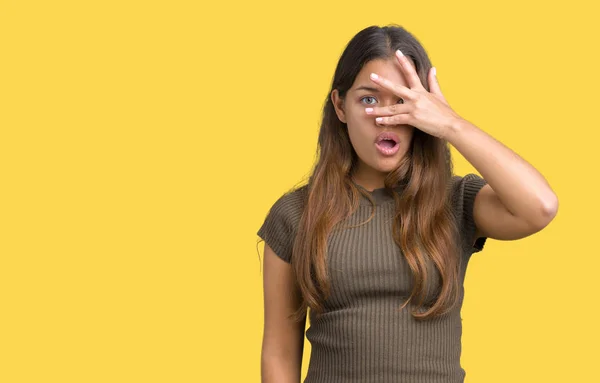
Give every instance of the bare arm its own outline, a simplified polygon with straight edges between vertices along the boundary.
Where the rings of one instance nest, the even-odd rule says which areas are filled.
[[[513,151],[468,121],[460,119],[449,130],[448,140],[481,174],[488,184],[481,189],[475,198],[473,214],[477,229],[474,240],[482,236],[503,240],[512,240],[525,237],[541,230],[551,222],[557,213],[558,207],[558,198],[540,172]]]
[[[261,358],[261,371],[262,383],[300,383],[306,318],[301,323],[295,322],[288,318],[299,306],[301,302],[301,296],[295,285],[291,265],[279,258],[265,242],[263,279],[264,289],[264,328]]]

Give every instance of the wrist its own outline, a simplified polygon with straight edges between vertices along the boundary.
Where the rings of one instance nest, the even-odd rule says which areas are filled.
[[[448,125],[445,136],[443,138],[447,141],[451,143],[468,128],[469,122],[462,118],[459,117],[452,120]]]

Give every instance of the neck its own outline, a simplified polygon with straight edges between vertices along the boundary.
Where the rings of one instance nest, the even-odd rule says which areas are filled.
[[[383,188],[385,187],[383,178],[379,176],[374,175],[366,176],[362,176],[356,175],[352,177],[353,182],[357,184],[370,191],[377,189]]]

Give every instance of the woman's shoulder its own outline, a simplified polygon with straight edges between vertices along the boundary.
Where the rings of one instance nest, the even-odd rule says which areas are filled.
[[[464,241],[463,245],[472,250],[477,251],[481,251],[485,242],[485,238],[480,238],[474,245],[473,241],[476,230],[476,226],[473,216],[474,201],[477,194],[487,183],[481,176],[473,173],[469,173],[463,176],[453,175],[452,179],[451,194],[451,203],[455,214],[457,218]]]
[[[465,199],[472,200],[479,191],[487,182],[480,176],[474,173],[469,173],[463,176],[457,175],[452,175],[451,192],[452,201],[457,205],[462,205],[465,201]]]
[[[278,220],[283,220],[289,225],[295,226],[300,219],[303,211],[307,194],[307,185],[296,186],[285,192],[276,199],[269,210],[269,216],[273,217]]]
[[[301,186],[296,186],[289,190],[283,193],[274,203],[272,207],[273,208],[283,209],[288,210],[302,210],[304,204],[308,189],[306,184]]]
[[[287,191],[276,200],[270,208],[264,221],[257,233],[263,240],[265,240],[278,256],[287,262],[291,263],[293,240],[296,235],[304,207],[304,201],[307,189],[306,186],[300,186]]]

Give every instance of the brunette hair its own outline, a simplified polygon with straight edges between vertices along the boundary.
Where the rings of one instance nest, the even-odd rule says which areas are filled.
[[[302,305],[292,316],[297,322],[305,318],[308,307],[318,315],[323,312],[324,300],[331,293],[326,262],[327,240],[332,231],[343,228],[342,223],[358,208],[360,193],[374,203],[368,192],[356,187],[352,179],[357,163],[357,155],[350,141],[346,124],[338,119],[330,96],[333,89],[337,89],[342,100],[361,69],[367,62],[377,59],[393,59],[398,48],[413,61],[422,84],[429,91],[427,76],[432,64],[426,51],[415,37],[399,25],[392,24],[383,27],[370,26],[357,33],[346,46],[337,64],[331,87],[325,100],[318,139],[317,159],[307,184],[303,186],[304,205],[293,247],[291,263],[302,298]],[[413,274],[412,292],[400,309],[417,299],[411,313],[415,319],[423,320],[446,314],[455,307],[460,298],[460,251],[458,227],[450,202],[449,188],[453,173],[451,155],[446,141],[415,129],[409,149],[397,168],[387,174],[384,183],[386,189],[395,198],[395,214],[393,222],[393,239],[400,248]],[[435,291],[435,301],[426,300],[432,279],[428,272],[431,262],[439,274],[441,283]],[[393,193],[394,188],[401,183],[405,186],[400,193]],[[372,213],[367,222],[374,217],[374,208]],[[418,312],[426,306],[425,312]]]

